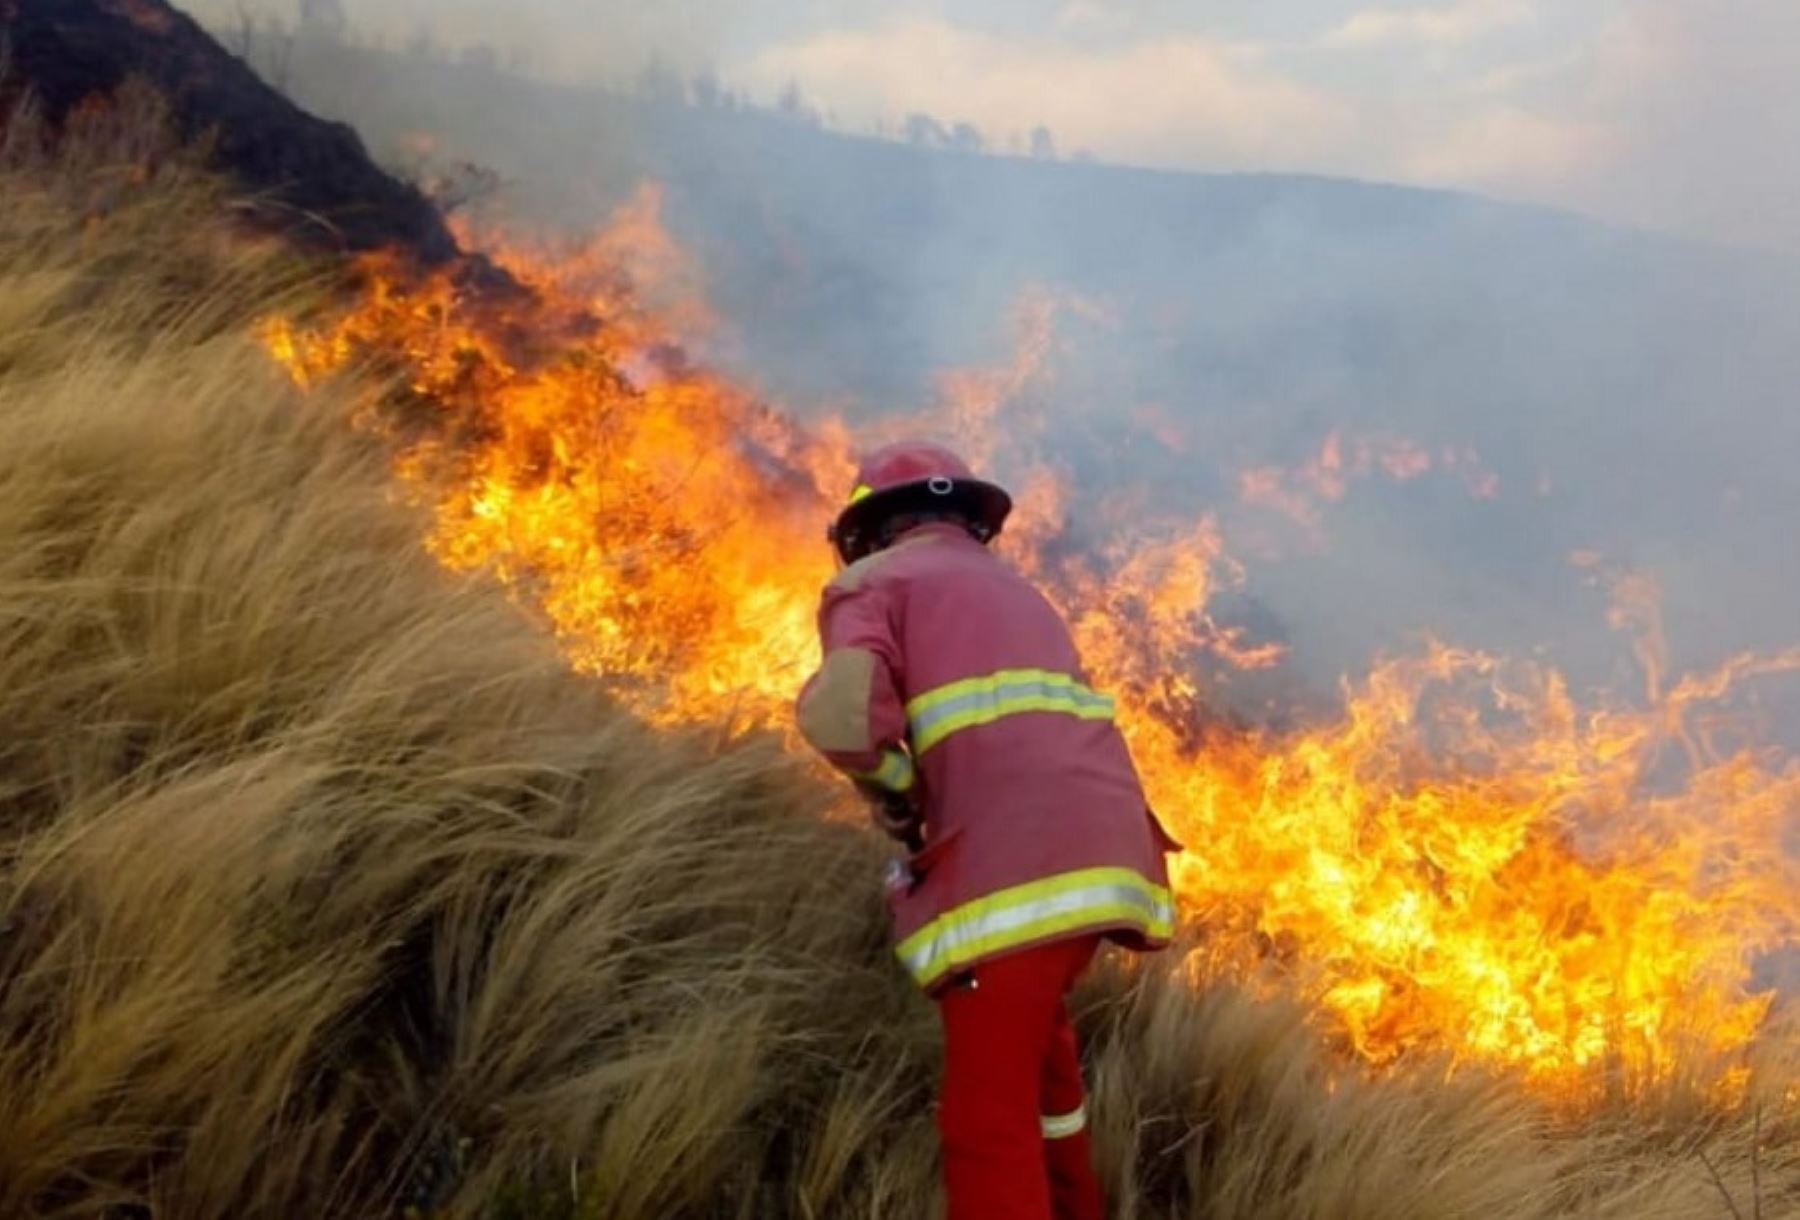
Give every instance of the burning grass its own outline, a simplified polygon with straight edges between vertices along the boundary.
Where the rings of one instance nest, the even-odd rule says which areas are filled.
[[[945,401],[918,421],[885,421],[876,428],[941,432],[1010,463],[998,473],[1025,494],[1003,548],[1062,605],[1098,684],[1120,696],[1120,719],[1159,815],[1185,844],[1172,872],[1184,913],[1215,942],[1214,962],[1240,981],[1304,995],[1356,1051],[1375,1064],[1433,1055],[1525,1074],[1542,1092],[1576,1104],[1674,1089],[1741,1097],[1767,1086],[1753,1069],[1760,1044],[1793,1042],[1753,964],[1800,934],[1800,863],[1791,846],[1800,807],[1800,762],[1763,742],[1745,687],[1800,668],[1800,651],[1731,658],[1712,673],[1669,675],[1642,577],[1589,569],[1615,586],[1615,624],[1637,634],[1648,686],[1641,701],[1579,698],[1556,669],[1434,643],[1345,685],[1341,715],[1282,733],[1229,724],[1210,707],[1197,659],[1250,668],[1278,663],[1281,651],[1214,622],[1207,605],[1216,586],[1241,577],[1216,519],[1174,520],[1090,486],[1077,495],[1031,444],[1045,422],[1021,391],[1043,376],[1054,338],[1042,300],[1022,311],[1021,354],[1007,369],[945,376]],[[827,565],[817,531],[849,489],[846,426],[799,427],[683,355],[681,321],[707,314],[685,296],[695,276],[677,273],[673,321],[634,290],[636,265],[671,263],[648,192],[585,250],[500,249],[499,260],[541,295],[529,302],[483,300],[446,271],[421,276],[388,257],[364,259],[359,295],[323,318],[275,317],[264,340],[303,385],[364,361],[391,369],[408,387],[403,408],[371,413],[394,432],[401,485],[435,512],[428,545],[453,570],[493,572],[555,630],[569,659],[655,722],[787,729],[791,697],[815,657],[812,617]],[[1316,475],[1328,491],[1347,463],[1335,444]],[[1416,472],[1418,455],[1395,450],[1394,467]]]
[[[176,159],[148,158],[132,132],[99,130],[51,163],[14,129],[0,172],[0,1216],[192,1218],[393,1215],[409,1204],[447,1216],[919,1218],[933,1214],[932,1016],[890,963],[877,888],[881,850],[866,833],[830,821],[827,791],[769,739],[650,724],[569,668],[549,635],[485,576],[450,574],[419,544],[434,522],[394,501],[386,443],[348,425],[374,388],[350,378],[294,390],[251,335],[258,320],[293,302],[299,267],[223,222],[230,200]],[[1424,1059],[1373,1073],[1325,1048],[1305,1011],[1212,979],[1199,955],[1100,971],[1083,993],[1103,1166],[1119,1217],[1685,1217],[1750,1213],[1758,1178],[1765,1216],[1800,1206],[1800,1140],[1786,1115],[1765,1116],[1754,1158],[1748,1112],[1611,1109],[1559,1119],[1510,1081]]]

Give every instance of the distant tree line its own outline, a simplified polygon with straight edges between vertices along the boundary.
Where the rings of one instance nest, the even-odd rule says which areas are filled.
[[[763,112],[801,126],[820,129],[836,129],[835,116],[808,99],[798,82],[790,79],[770,106],[761,106],[747,94],[727,87],[711,68],[688,76],[661,57],[652,57],[637,76],[632,92],[642,103],[661,108]],[[894,128],[879,120],[869,134],[923,148],[969,154],[994,151],[1051,162],[1060,158],[1053,130],[1041,125],[1025,133],[1016,133],[1000,146],[974,124],[966,121],[945,121],[927,113],[915,112]]]
[[[380,37],[360,38],[351,26],[343,0],[295,0],[292,21],[251,15],[243,0],[238,0],[234,18],[218,33],[227,46],[278,88],[289,90],[297,49],[353,46],[380,51],[388,50]],[[758,113],[813,129],[837,129],[836,116],[807,97],[798,82],[790,80],[769,104],[760,104],[746,92],[726,85],[712,68],[686,74],[661,56],[652,56],[624,91],[649,107]],[[1044,125],[997,140],[971,122],[915,112],[896,125],[879,120],[867,134],[920,148],[970,155],[992,152],[1044,161],[1059,160],[1060,152],[1054,132]],[[534,66],[529,50],[522,46],[504,50],[480,42],[456,48],[440,40],[429,24],[423,21],[397,50],[412,57],[458,65],[470,71],[530,74]],[[1088,160],[1087,154],[1076,153],[1075,160]],[[616,82],[605,86],[619,92]]]

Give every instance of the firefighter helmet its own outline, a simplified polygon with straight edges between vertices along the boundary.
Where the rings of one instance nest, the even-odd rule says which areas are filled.
[[[1011,496],[998,485],[976,478],[966,463],[952,451],[930,443],[904,442],[883,447],[863,460],[849,502],[829,531],[829,538],[846,563],[853,562],[885,546],[884,525],[906,515],[945,512],[963,516],[974,536],[986,544],[999,535],[1012,508]]]

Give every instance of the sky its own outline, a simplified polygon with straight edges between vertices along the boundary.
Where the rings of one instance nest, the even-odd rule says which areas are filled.
[[[1497,197],[1566,207],[1618,221],[1742,245],[1800,252],[1800,16],[1797,0],[929,0],[509,0],[341,0],[356,26],[402,40],[427,23],[446,44],[479,40],[528,54],[536,70],[568,79],[626,79],[653,55],[689,70],[710,69],[728,84],[769,102],[791,83],[843,130],[895,129],[911,112],[975,124],[1000,148],[1045,125],[1063,153],[1086,152],[1106,161],[1198,170],[1300,171],[1477,191]],[[193,0],[204,15],[276,5],[291,10],[299,0]]]

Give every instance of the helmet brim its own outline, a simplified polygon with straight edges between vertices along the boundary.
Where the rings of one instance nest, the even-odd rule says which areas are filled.
[[[832,533],[834,538],[871,537],[884,520],[905,514],[935,511],[950,511],[964,514],[981,532],[987,542],[999,536],[1011,514],[1013,503],[1011,496],[996,484],[973,478],[949,480],[925,480],[901,484],[874,492],[846,508],[837,520]]]

